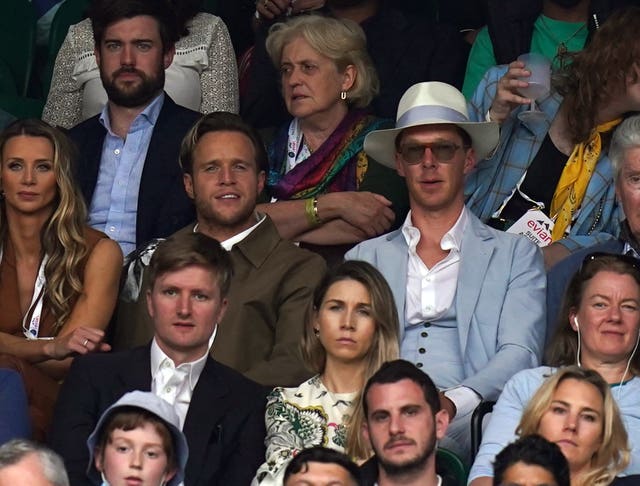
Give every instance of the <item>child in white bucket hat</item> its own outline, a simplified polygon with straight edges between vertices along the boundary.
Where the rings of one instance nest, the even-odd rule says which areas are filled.
[[[102,414],[94,430],[87,441],[90,456],[90,460],[87,473],[93,484],[105,486],[119,486],[128,484],[126,480],[138,480],[140,486],[177,486],[184,480],[184,472],[188,456],[188,448],[186,439],[179,427],[179,419],[171,404],[150,392],[134,391],[125,394]]]

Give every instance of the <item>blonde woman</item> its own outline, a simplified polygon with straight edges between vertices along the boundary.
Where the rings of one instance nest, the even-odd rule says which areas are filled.
[[[581,368],[575,365],[561,369],[545,381],[530,401],[524,412],[517,432],[521,436],[537,434],[558,445],[568,461],[572,486],[603,486],[611,484],[617,474],[624,470],[629,461],[629,448],[626,431],[611,392],[610,387],[597,372]]]
[[[104,332],[113,311],[117,294],[122,255],[117,244],[104,235],[85,226],[86,208],[71,179],[72,146],[63,133],[38,120],[19,120],[10,125],[0,136],[0,304],[0,366],[18,369],[25,382],[36,436],[40,436],[46,427],[57,393],[60,380],[65,376],[73,355],[109,349],[103,342]]]
[[[322,446],[345,452],[356,460],[367,459],[371,453],[359,434],[363,417],[359,404],[360,393],[367,379],[385,362],[398,358],[398,321],[393,296],[383,276],[370,264],[359,261],[346,261],[325,276],[316,290],[305,327],[302,346],[303,357],[308,367],[318,374],[296,388],[275,388],[269,397],[265,418],[267,431],[266,444],[267,448],[266,461],[258,470],[254,484],[267,485],[281,485],[287,463],[301,450],[314,446]]]

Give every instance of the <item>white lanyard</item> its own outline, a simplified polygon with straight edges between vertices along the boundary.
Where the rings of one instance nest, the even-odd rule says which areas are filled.
[[[43,299],[45,290],[46,280],[44,273],[44,269],[48,259],[47,255],[45,255],[40,264],[34,286],[32,299],[29,307],[22,321],[23,333],[27,339],[38,339],[38,335],[43,305]],[[2,260],[3,250],[0,246],[0,263]],[[28,318],[31,313],[31,319]],[[27,327],[27,321],[29,322]]]

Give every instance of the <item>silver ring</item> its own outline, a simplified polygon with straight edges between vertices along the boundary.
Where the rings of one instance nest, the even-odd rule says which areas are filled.
[[[85,339],[82,345],[84,346],[82,347],[86,347],[89,341],[88,339]]]

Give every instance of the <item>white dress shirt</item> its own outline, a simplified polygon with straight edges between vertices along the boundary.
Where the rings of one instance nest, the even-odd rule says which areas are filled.
[[[412,325],[435,320],[441,317],[448,311],[452,304],[456,293],[460,264],[462,240],[468,219],[468,209],[464,206],[459,217],[450,230],[445,233],[440,243],[441,250],[450,252],[445,258],[429,269],[417,254],[417,246],[420,240],[420,231],[412,225],[410,210],[401,230],[409,248],[405,310],[406,324]],[[479,395],[472,389],[462,386],[457,386],[445,391],[445,395],[456,405],[457,416],[464,416],[473,411],[481,401]]]

